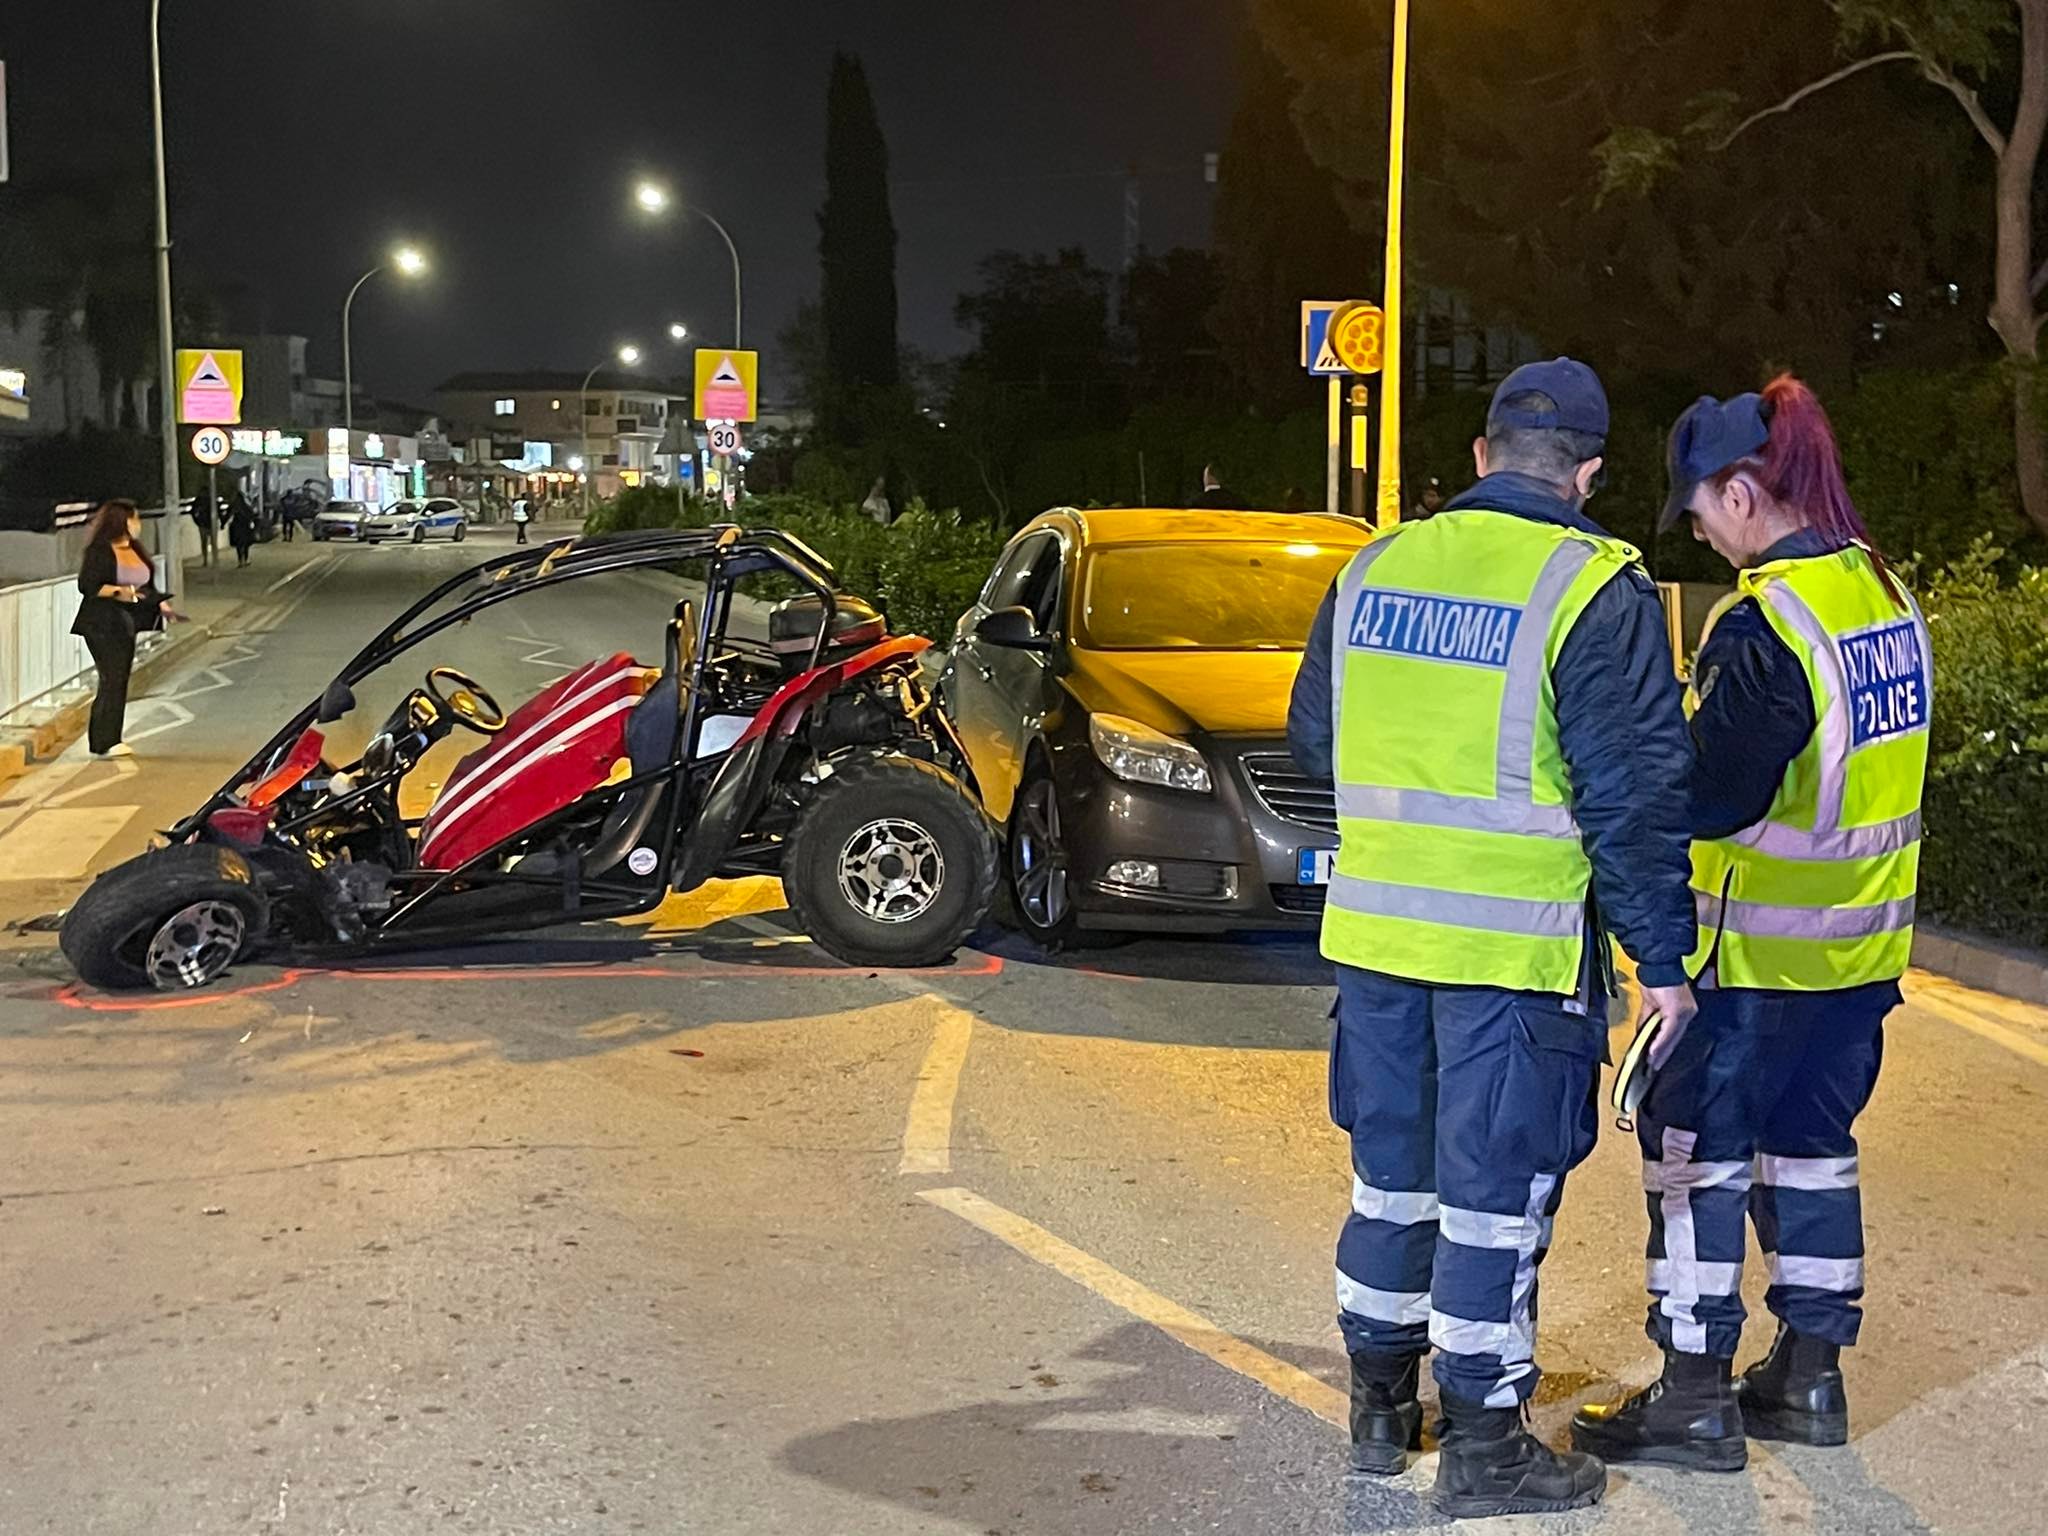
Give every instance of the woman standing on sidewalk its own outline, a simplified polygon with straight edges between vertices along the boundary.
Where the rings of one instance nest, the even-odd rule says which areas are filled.
[[[90,719],[88,746],[96,757],[120,757],[133,755],[122,739],[126,703],[138,632],[161,629],[166,619],[177,617],[155,584],[153,570],[141,544],[141,519],[134,501],[119,499],[102,502],[92,521],[78,580],[82,601],[71,631],[85,640],[97,671],[97,688]]]

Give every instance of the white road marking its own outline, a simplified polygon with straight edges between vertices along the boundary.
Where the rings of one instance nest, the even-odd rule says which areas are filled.
[[[46,807],[62,806],[87,795],[102,792],[122,780],[134,777],[140,771],[140,765],[134,758],[109,759],[105,764],[113,770],[110,776],[95,778],[89,782],[55,794],[48,795],[41,803]]]
[[[312,557],[265,589],[266,594],[275,593],[285,586],[317,567],[336,558],[333,554],[323,554]]]
[[[139,805],[44,808],[11,827],[5,839],[0,841],[0,881],[82,879],[100,852],[140,810]]]
[[[1275,1358],[1018,1215],[962,1187],[920,1190],[920,1198],[965,1220],[1029,1258],[1052,1269],[1189,1348],[1339,1428],[1349,1428],[1347,1395],[1294,1365]]]
[[[950,1173],[954,1108],[961,1073],[970,1042],[974,1016],[931,995],[925,1000],[938,1012],[934,1036],[920,1069],[907,1118],[899,1175]]]

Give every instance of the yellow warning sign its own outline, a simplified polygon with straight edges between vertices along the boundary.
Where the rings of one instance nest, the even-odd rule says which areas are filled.
[[[176,367],[179,422],[191,425],[239,425],[243,390],[243,359],[240,350],[210,348],[177,350]]]
[[[695,355],[695,418],[704,421],[752,422],[756,419],[758,402],[758,352],[727,348],[699,349]]]

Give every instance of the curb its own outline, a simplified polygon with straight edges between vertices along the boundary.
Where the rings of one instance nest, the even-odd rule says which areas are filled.
[[[2048,957],[2037,951],[2003,945],[1975,936],[1920,924],[1915,930],[1911,961],[1917,967],[1979,989],[2036,1005],[2048,1005]]]

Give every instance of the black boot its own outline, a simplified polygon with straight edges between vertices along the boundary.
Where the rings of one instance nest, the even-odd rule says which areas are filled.
[[[1782,1323],[1769,1354],[1744,1374],[1737,1393],[1748,1429],[1759,1438],[1819,1446],[1841,1446],[1848,1440],[1848,1411],[1838,1345],[1801,1335]]]
[[[1518,1408],[1494,1409],[1444,1396],[1439,1468],[1431,1501],[1440,1513],[1457,1519],[1524,1513],[1555,1513],[1597,1504],[1606,1489],[1606,1471],[1600,1461],[1584,1454],[1553,1452],[1523,1428]]]
[[[1694,1470],[1739,1471],[1747,1464],[1743,1415],[1730,1382],[1730,1360],[1666,1350],[1664,1371],[1658,1381],[1615,1404],[1585,1406],[1572,1419],[1573,1446],[1612,1462],[1652,1463]]]
[[[1379,1475],[1397,1474],[1404,1470],[1407,1452],[1421,1449],[1421,1408],[1418,1398],[1420,1356],[1360,1352],[1351,1355],[1351,1468],[1358,1472]]]

